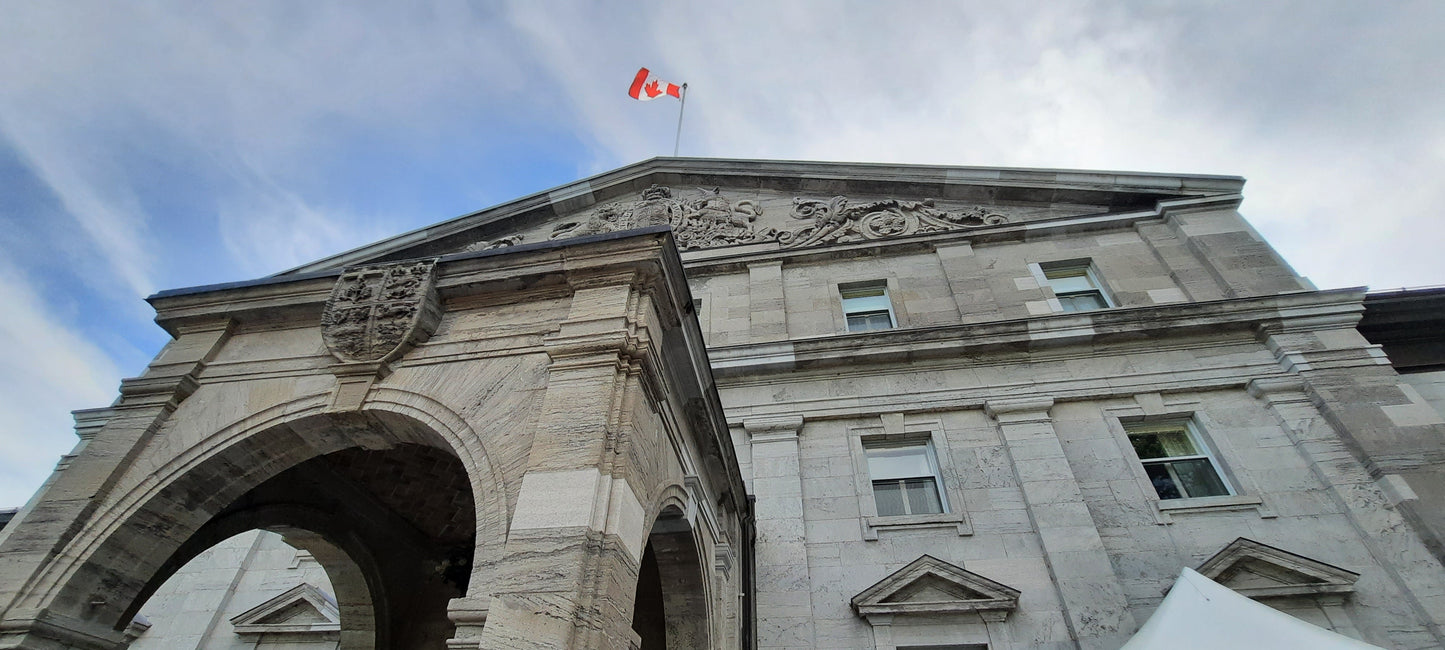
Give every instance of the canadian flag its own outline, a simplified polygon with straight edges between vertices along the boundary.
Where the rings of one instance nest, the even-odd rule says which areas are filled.
[[[681,98],[682,86],[661,80],[652,75],[647,68],[643,67],[639,70],[632,83],[628,93],[632,98],[644,101],[649,101],[665,95]]]

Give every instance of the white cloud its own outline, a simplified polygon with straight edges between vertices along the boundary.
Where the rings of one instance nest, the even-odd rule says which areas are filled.
[[[1445,195],[1445,123],[1437,118],[1445,87],[1436,68],[1445,57],[1444,3],[1118,4],[1091,1],[985,4],[949,2],[870,3],[761,1],[598,4],[527,1],[498,5],[463,3],[32,3],[8,12],[0,27],[0,133],[74,220],[66,240],[28,242],[38,250],[74,251],[75,283],[110,283],[95,292],[132,299],[157,287],[269,273],[447,215],[400,215],[352,202],[337,170],[378,150],[447,149],[455,132],[484,130],[495,121],[553,124],[553,131],[572,131],[588,150],[569,153],[579,175],[671,152],[676,103],[630,101],[623,91],[639,65],[689,86],[683,155],[982,165],[1068,167],[1239,174],[1250,178],[1243,211],[1298,269],[1323,286],[1428,284],[1445,281],[1445,257],[1435,253],[1445,229],[1435,217]],[[4,317],[2,328],[44,344],[15,352],[6,380],[38,375],[51,394],[19,384],[0,406],[0,415],[27,430],[69,431],[64,411],[110,400],[117,365],[62,321],[12,267],[7,297],[26,307]],[[187,268],[180,249],[197,249],[210,269]],[[187,191],[199,195],[180,210],[166,201]]]
[[[74,444],[73,422],[68,412],[73,409],[104,407],[113,401],[121,374],[104,352],[48,311],[27,278],[19,271],[0,259],[0,312],[0,341],[4,341],[0,356],[0,412],[6,416],[0,433],[0,507],[22,505],[54,467],[54,462]]]
[[[706,11],[694,3],[657,3],[618,18],[597,5],[565,13],[527,2],[512,13],[597,139],[608,165],[668,153],[675,113],[618,99],[633,66],[646,63],[665,78],[690,82],[683,155],[1089,168],[1235,174],[1247,176],[1245,212],[1287,258],[1322,286],[1427,284],[1445,281],[1445,260],[1430,250],[1445,234],[1434,214],[1445,199],[1445,158],[1445,130],[1436,113],[1445,99],[1445,86],[1433,65],[1445,57],[1445,43],[1437,34],[1445,5],[1421,3],[1382,7],[1318,2],[1261,8],[1255,3],[1132,7],[1088,1],[987,6],[969,3],[876,4],[735,2],[725,11]]]

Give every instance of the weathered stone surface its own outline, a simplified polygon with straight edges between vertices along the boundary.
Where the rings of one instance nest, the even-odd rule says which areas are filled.
[[[176,336],[143,376],[124,383],[117,405],[77,415],[82,442],[0,544],[0,648],[118,647],[126,616],[155,583],[224,526],[293,527],[303,519],[276,495],[305,485],[315,527],[330,535],[359,520],[344,554],[406,547],[397,559],[353,570],[385,588],[428,596],[411,627],[395,609],[374,618],[373,638],[409,647],[498,648],[854,648],[986,643],[991,648],[1116,648],[1150,615],[1182,566],[1198,567],[1244,538],[1298,557],[1282,569],[1245,562],[1237,570],[1297,581],[1272,604],[1303,619],[1385,647],[1431,647],[1444,643],[1445,429],[1435,374],[1398,375],[1385,351],[1421,368],[1433,363],[1414,326],[1381,350],[1356,334],[1362,290],[1317,290],[1290,271],[1237,213],[1241,178],[1113,173],[656,159],[318,262],[264,282],[158,295],[159,322]],[[320,320],[329,294],[378,269],[399,269],[435,257],[434,322],[392,349],[369,338],[363,348],[382,357],[336,363]],[[1186,422],[1228,494],[1163,499],[1135,449],[1130,426]],[[860,615],[852,598],[923,557],[1017,589],[1017,606],[1004,617],[944,581],[894,586],[898,600]],[[875,484],[870,449],[923,447],[940,509],[882,515],[885,484]],[[884,286],[893,329],[849,332],[839,285]],[[1078,311],[1077,291],[1047,271],[1081,267],[1106,308]],[[1302,587],[1288,567],[1358,577],[1347,590]],[[466,570],[448,552],[470,542]],[[407,486],[385,489],[389,466]],[[441,569],[413,576],[422,559]]]

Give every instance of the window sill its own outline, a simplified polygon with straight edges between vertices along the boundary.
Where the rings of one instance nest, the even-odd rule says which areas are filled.
[[[863,535],[865,540],[873,541],[878,540],[878,530],[888,530],[956,527],[960,536],[972,535],[971,526],[961,511],[960,513],[943,513],[919,515],[881,516],[863,516]]]
[[[1160,500],[1155,502],[1158,524],[1172,524],[1172,515],[1250,509],[1255,509],[1262,518],[1272,518],[1276,516],[1273,511],[1266,507],[1261,497],[1254,495],[1226,495],[1228,496],[1206,497]]]

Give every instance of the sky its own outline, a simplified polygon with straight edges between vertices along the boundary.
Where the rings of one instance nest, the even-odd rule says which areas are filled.
[[[1323,288],[1366,286],[1378,289],[1445,284],[1440,209],[1445,200],[1445,2],[1092,2],[796,2],[785,0],[614,2],[266,2],[13,2],[0,17],[0,375],[0,507],[23,505],[75,441],[70,410],[108,406],[122,377],[138,375],[167,339],[143,298],[158,290],[261,277],[369,242],[672,151],[678,106],[673,99],[639,103],[625,93],[640,65],[668,81],[689,83],[680,154],[690,156],[1237,174],[1248,178],[1242,212],[1297,270]]]

